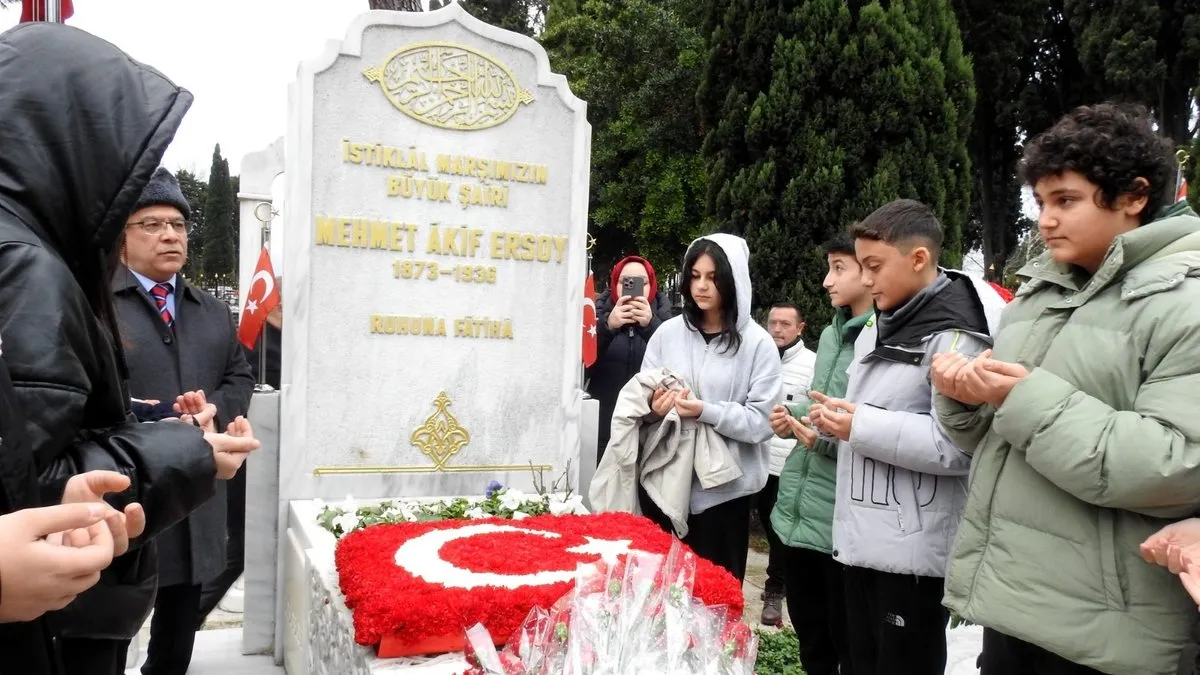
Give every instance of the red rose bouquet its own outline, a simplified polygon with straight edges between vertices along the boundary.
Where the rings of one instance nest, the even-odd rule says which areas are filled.
[[[697,564],[695,555],[677,542],[666,555],[635,551],[612,565],[579,565],[575,587],[549,609],[535,607],[501,652],[496,651],[493,638],[480,623],[466,631],[467,656],[472,668],[464,675],[622,675],[630,673],[653,675],[753,675],[758,639],[744,623],[731,617],[725,607],[708,607],[693,595]]]

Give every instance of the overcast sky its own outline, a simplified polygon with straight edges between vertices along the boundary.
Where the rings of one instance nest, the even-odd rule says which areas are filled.
[[[67,23],[114,43],[135,58],[149,64],[195,94],[195,100],[163,162],[173,170],[185,168],[207,176],[214,144],[219,143],[233,173],[238,173],[243,155],[263,148],[285,133],[288,84],[294,79],[300,61],[320,55],[328,39],[341,39],[353,17],[368,10],[367,0],[74,0],[75,14]],[[0,32],[16,25],[21,8],[19,4],[0,11]]]

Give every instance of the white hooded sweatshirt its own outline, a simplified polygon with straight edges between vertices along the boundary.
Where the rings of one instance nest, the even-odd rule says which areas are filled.
[[[698,421],[712,426],[724,438],[740,465],[743,476],[726,484],[704,489],[693,474],[690,509],[695,514],[740,497],[757,493],[765,486],[768,476],[771,430],[768,416],[779,399],[782,386],[782,367],[777,348],[767,331],[752,320],[748,246],[743,239],[729,234],[712,234],[693,241],[689,248],[706,239],[720,246],[729,261],[734,279],[737,308],[737,329],[743,341],[735,353],[719,339],[707,344],[697,327],[689,326],[682,315],[664,322],[649,342],[642,364],[643,371],[667,367],[691,385],[693,397],[705,403]]]

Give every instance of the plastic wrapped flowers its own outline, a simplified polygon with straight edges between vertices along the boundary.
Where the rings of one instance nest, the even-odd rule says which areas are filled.
[[[707,607],[692,595],[696,557],[676,542],[666,556],[635,551],[613,566],[580,565],[575,586],[550,609],[535,607],[499,653],[488,631],[478,623],[466,632],[467,658],[472,667],[463,675],[699,675],[753,675],[758,639],[741,620],[730,620],[725,607]]]

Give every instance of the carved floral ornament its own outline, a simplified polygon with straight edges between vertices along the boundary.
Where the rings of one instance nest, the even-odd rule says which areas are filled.
[[[453,403],[445,391],[441,391],[433,403],[435,410],[424,422],[411,433],[410,442],[432,460],[436,469],[444,469],[449,459],[470,442],[470,433],[460,425],[457,418],[447,410]]]
[[[363,73],[368,81],[378,84],[389,101],[399,110],[419,122],[447,129],[473,131],[499,126],[513,116],[521,105],[526,105],[534,101],[532,93],[520,87],[511,71],[498,60],[471,47],[447,42],[429,42],[405,46],[391,53],[381,66],[369,68]]]

